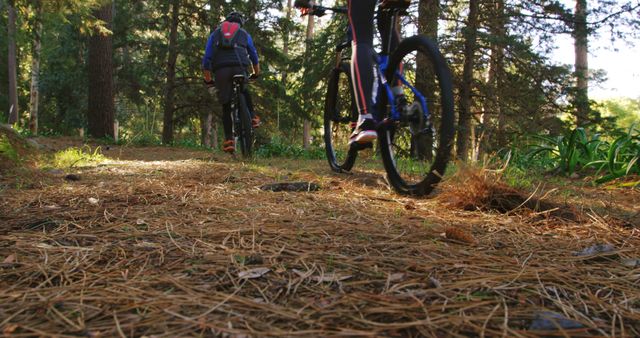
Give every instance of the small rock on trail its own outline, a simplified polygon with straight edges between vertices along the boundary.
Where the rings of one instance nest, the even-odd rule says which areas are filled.
[[[259,188],[264,191],[279,192],[315,192],[320,190],[320,186],[316,183],[304,182],[294,182],[292,183],[278,183],[265,185]]]

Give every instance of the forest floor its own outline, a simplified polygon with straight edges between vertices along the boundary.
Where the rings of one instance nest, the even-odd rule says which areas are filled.
[[[203,151],[169,148],[102,147],[109,160],[98,165],[70,170],[43,170],[0,178],[0,329],[6,336],[173,337],[196,336],[234,337],[281,336],[509,336],[599,336],[640,337],[640,191],[623,187],[596,188],[579,180],[545,180],[523,195],[530,198],[504,211],[500,206],[516,192],[499,188],[489,175],[473,172],[449,179],[432,197],[420,199],[401,197],[388,189],[381,169],[355,170],[353,174],[332,174],[324,161],[276,159],[244,161]],[[266,183],[301,181],[317,183],[322,189],[314,192],[268,192],[258,189]],[[67,139],[39,140],[51,150],[63,149],[78,142]],[[546,211],[534,210],[530,203],[556,205]]]

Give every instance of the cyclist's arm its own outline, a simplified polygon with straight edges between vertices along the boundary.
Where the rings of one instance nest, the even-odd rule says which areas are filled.
[[[206,82],[211,82],[212,80],[211,67],[211,63],[215,55],[216,50],[214,42],[214,37],[215,33],[211,34],[206,45],[205,54],[202,61],[202,66],[204,77]]]
[[[259,57],[251,36],[251,35],[247,34],[247,51],[250,59],[253,66],[253,70],[254,74],[258,75],[260,74]]]

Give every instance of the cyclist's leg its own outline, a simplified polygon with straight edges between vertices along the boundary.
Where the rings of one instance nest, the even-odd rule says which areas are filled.
[[[225,141],[223,145],[225,151],[232,152],[233,131],[231,113],[232,78],[235,73],[233,68],[227,67],[216,70],[215,75],[216,86],[218,90],[218,99],[223,108],[222,119],[224,131],[224,137]]]
[[[390,52],[391,51],[395,50],[399,44],[401,35],[400,34],[400,30],[399,21],[396,25],[391,31],[391,36],[384,34],[385,31],[389,31],[390,17],[392,13],[388,11],[379,11],[376,18],[378,30],[380,34],[383,46],[386,46],[389,42],[389,38],[391,38]]]
[[[396,26],[390,29],[390,17],[392,13],[388,11],[379,11],[376,19],[377,23],[378,30],[380,34],[382,41],[383,47],[390,43],[390,51],[392,52],[396,49],[400,42],[401,37],[400,30],[400,24],[399,20],[396,24]],[[396,84],[392,84],[392,90],[395,95],[403,95],[402,83],[398,80]],[[400,71],[402,74],[402,65],[400,65]],[[391,35],[387,34],[391,30]]]
[[[360,115],[360,121],[351,141],[361,143],[368,143],[372,141],[376,138],[375,125],[373,118],[374,111],[373,111],[375,91],[377,83],[374,58],[375,56],[373,46],[373,27],[374,13],[377,0],[348,0],[348,11],[349,21],[352,33],[353,42],[352,61],[351,59],[353,84],[356,100]]]

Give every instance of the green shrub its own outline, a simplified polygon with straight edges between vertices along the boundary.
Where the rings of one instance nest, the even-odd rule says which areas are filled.
[[[640,174],[640,132],[634,128],[630,128],[626,134],[617,137],[598,134],[589,135],[583,128],[578,128],[562,136],[551,137],[547,136],[532,136],[533,142],[527,146],[525,163],[544,163],[551,166],[559,172],[568,175],[580,172],[589,174],[594,173],[597,178],[596,183],[604,183],[631,174]]]
[[[324,148],[316,146],[312,146],[309,150],[305,150],[302,146],[293,144],[282,138],[278,137],[273,137],[269,143],[260,146],[256,151],[256,156],[260,158],[282,157],[298,159],[323,159],[326,157]]]
[[[7,158],[12,161],[14,162],[18,162],[19,160],[19,156],[16,150],[12,145],[6,135],[0,135],[0,155]]]
[[[88,146],[82,149],[76,148],[71,148],[55,153],[53,158],[52,165],[56,168],[67,168],[89,166],[99,164],[107,159],[100,153],[101,149],[98,147],[92,152]]]

